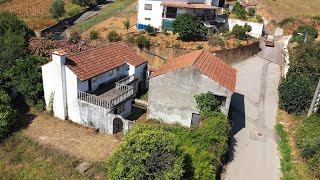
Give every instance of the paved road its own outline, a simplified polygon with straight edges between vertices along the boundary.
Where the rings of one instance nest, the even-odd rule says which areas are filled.
[[[233,97],[231,105],[231,115],[234,126],[233,132],[234,136],[232,143],[234,148],[233,152],[230,156],[230,161],[226,168],[225,179],[228,180],[276,180],[280,179],[280,162],[276,144],[277,138],[274,129],[276,118],[276,114],[278,106],[278,96],[277,89],[280,77],[281,49],[284,46],[279,42],[276,43],[274,48],[270,47],[265,47],[262,41],[261,47],[261,51],[258,55],[240,63],[234,65],[233,67],[237,69],[237,76],[236,93]]]

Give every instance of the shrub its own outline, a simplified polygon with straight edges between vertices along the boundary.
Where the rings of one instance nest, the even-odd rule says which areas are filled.
[[[125,29],[128,31],[130,27],[130,19],[125,19],[127,20],[123,22],[124,24]]]
[[[11,99],[10,97],[4,90],[0,89],[0,141],[8,135],[11,131],[14,124],[16,120],[16,114],[11,105]]]
[[[247,38],[248,37],[247,32],[250,32],[252,29],[250,25],[245,24],[244,26],[240,26],[237,24],[233,27],[232,32],[232,34],[235,35],[236,38],[240,40],[243,40]]]
[[[41,66],[48,62],[48,59],[40,57],[30,56],[29,56],[25,58],[21,58],[17,60],[15,65],[11,70],[11,75],[13,84],[17,87],[19,91],[24,97],[26,101],[27,105],[32,106],[43,108],[43,102],[44,98],[42,78]]]
[[[246,13],[250,16],[254,16],[256,12],[256,9],[254,7],[250,7],[248,10],[248,13]]]
[[[217,112],[221,111],[219,109],[220,106],[219,101],[218,101],[213,93],[209,91],[210,92],[204,93],[202,93],[198,95],[195,95],[195,99],[197,103],[197,109],[202,113],[200,114],[205,114],[209,112]]]
[[[83,7],[92,6],[96,5],[96,4],[95,0],[72,0],[72,3],[74,3],[78,5]]]
[[[229,28],[225,26],[222,26],[218,29],[220,33],[225,33],[229,31]]]
[[[68,39],[68,42],[74,44],[78,43],[81,39],[81,35],[79,31],[77,30],[72,30]]]
[[[316,15],[312,17],[312,18],[316,20],[320,20],[320,15]]]
[[[312,114],[307,118],[299,125],[297,139],[297,145],[299,149],[301,156],[307,161],[309,168],[313,170],[318,179],[319,177],[320,179],[320,133],[319,129],[320,125],[320,116],[317,114]]]
[[[294,22],[294,18],[292,17],[288,17],[290,18],[286,18],[279,22],[278,25],[278,26],[282,27],[290,23],[293,23]]]
[[[173,23],[173,29],[174,27],[173,33],[177,33],[183,38],[187,40],[192,39],[198,39],[202,40],[206,39],[207,34],[207,30],[200,21],[195,15],[189,13],[185,13],[177,16],[175,21]]]
[[[308,34],[307,36],[307,40],[309,41],[313,41],[318,37],[318,33],[317,29],[311,26],[299,26],[298,29],[293,32],[293,36],[291,41],[294,42],[303,43],[305,38],[306,34]]]
[[[167,28],[166,30],[165,27],[162,31],[162,35],[163,34],[167,36],[168,34]]]
[[[120,34],[119,34],[114,30],[110,32],[109,32],[108,36],[108,40],[111,42],[114,42],[121,41],[122,38]]]
[[[149,25],[147,25],[146,29],[144,30],[150,34],[148,35],[154,36],[158,33],[157,32],[156,28],[152,27],[149,23]]]
[[[108,178],[113,179],[181,179],[184,172],[183,168],[185,164],[183,163],[184,157],[182,153],[178,148],[175,141],[176,138],[174,134],[161,130],[146,129],[141,133],[139,125],[136,125],[125,139],[125,140],[115,152],[107,163],[108,174]]]
[[[256,15],[256,19],[259,23],[263,23],[263,19],[261,15]]]
[[[143,35],[139,35],[136,39],[136,44],[137,44],[139,48],[143,48],[148,47],[150,46],[150,42],[148,38],[147,40],[147,37]]]
[[[232,10],[232,11],[238,18],[242,19],[246,19],[246,13],[247,15],[245,8],[246,7],[241,6],[239,2],[237,1],[234,6]]]
[[[63,0],[53,0],[49,11],[50,11],[51,17],[55,19],[59,20],[60,16],[61,18],[65,12],[66,12],[64,6],[65,5]]]
[[[99,32],[95,30],[91,30],[89,34],[89,38],[92,40],[98,39],[100,37]]]
[[[289,75],[284,79],[282,79],[279,85],[278,91],[279,91],[279,107],[285,110],[289,113],[298,113],[305,112],[309,107],[315,90],[315,86],[313,85],[312,81],[309,77],[302,74],[294,73]]]
[[[200,50],[204,48],[202,44],[199,44],[195,47],[199,50]]]
[[[178,179],[215,179],[216,173],[221,164],[220,159],[227,152],[228,146],[228,141],[229,133],[231,128],[228,119],[221,113],[212,112],[207,114],[201,126],[191,128],[192,129],[176,125],[175,126],[162,124],[161,121],[149,122],[152,124],[141,123],[137,123],[129,133],[128,137],[132,138],[131,133],[135,136],[141,134],[142,138],[136,138],[130,143],[126,140],[115,153],[108,164],[108,173],[112,173],[111,179],[115,178],[118,179],[123,177],[119,175],[116,177],[113,171],[115,167],[122,170],[123,173],[130,173],[129,169],[125,168],[128,166],[122,166],[122,163],[126,163],[130,165],[133,160],[135,162],[134,167],[138,164],[141,165],[141,160],[137,160],[137,156],[132,156],[137,153],[130,154],[130,158],[125,162],[122,157],[125,156],[123,151],[122,156],[119,154],[122,146],[129,146],[124,149],[132,148],[136,147],[135,142],[145,141],[143,148],[136,148],[138,150],[143,149],[152,149],[152,145],[148,148],[149,144],[147,144],[148,140],[154,138],[148,137],[144,137],[145,132],[164,132],[172,134],[173,142],[171,139],[169,145],[174,144],[178,147],[177,152],[181,151],[184,156],[183,176]],[[163,164],[161,159],[156,159],[155,163]],[[153,139],[162,141],[162,137]],[[134,178],[137,179],[144,179],[141,175],[140,178]],[[139,168],[132,168],[130,170],[135,170]],[[142,166],[143,167],[138,170],[146,168]],[[128,178],[130,176],[126,174]]]

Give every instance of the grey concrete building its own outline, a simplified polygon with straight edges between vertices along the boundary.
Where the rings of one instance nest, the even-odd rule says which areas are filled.
[[[147,117],[149,119],[153,118],[161,120],[168,123],[179,123],[188,127],[199,122],[200,115],[196,107],[196,102],[194,96],[201,93],[205,93],[209,91],[216,95],[216,96],[221,103],[221,111],[227,115],[229,110],[231,97],[235,90],[236,78],[236,70],[211,53],[204,50],[200,50],[176,58],[169,61],[151,74],[149,84],[149,102]]]

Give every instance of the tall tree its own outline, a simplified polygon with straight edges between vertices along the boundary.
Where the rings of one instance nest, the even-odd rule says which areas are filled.
[[[50,8],[50,13],[52,17],[53,18],[59,20],[60,16],[61,18],[65,12],[65,10],[64,5],[65,5],[63,0],[53,0]]]
[[[20,57],[25,55],[28,41],[33,35],[34,37],[34,32],[22,21],[18,19],[18,18],[15,14],[7,12],[0,12],[0,68],[4,70],[10,69],[14,64],[14,60]]]
[[[10,97],[4,90],[0,89],[0,140],[4,138],[8,135],[12,128],[16,119],[16,114],[11,105],[11,99]]]
[[[189,13],[185,13],[187,14],[178,15],[176,19],[173,23],[174,31],[172,32],[177,33],[183,38],[186,39],[205,39],[207,36],[207,32],[208,32],[205,27],[201,24],[200,20],[194,15]]]

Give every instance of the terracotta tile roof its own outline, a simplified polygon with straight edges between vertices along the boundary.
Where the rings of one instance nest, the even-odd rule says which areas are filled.
[[[217,7],[204,4],[191,4],[183,3],[167,2],[162,2],[161,4],[162,6],[173,7],[183,8],[198,9],[218,9]]]
[[[105,46],[90,50],[86,51],[80,53],[75,55],[67,56],[67,67],[76,74],[79,79],[83,81],[91,78],[103,73],[120,66],[126,63],[128,63],[134,66],[138,66],[142,64],[147,62],[146,60],[136,54],[133,49],[128,46],[125,42],[114,42],[116,43],[111,43]]]
[[[203,50],[199,50],[185,55],[183,55],[168,61],[167,63],[163,65],[156,71],[151,75],[151,78],[157,76],[179,69],[187,67],[193,67],[211,79],[227,89],[233,92],[235,91],[236,77],[236,70],[222,60],[216,56],[207,51]]]

